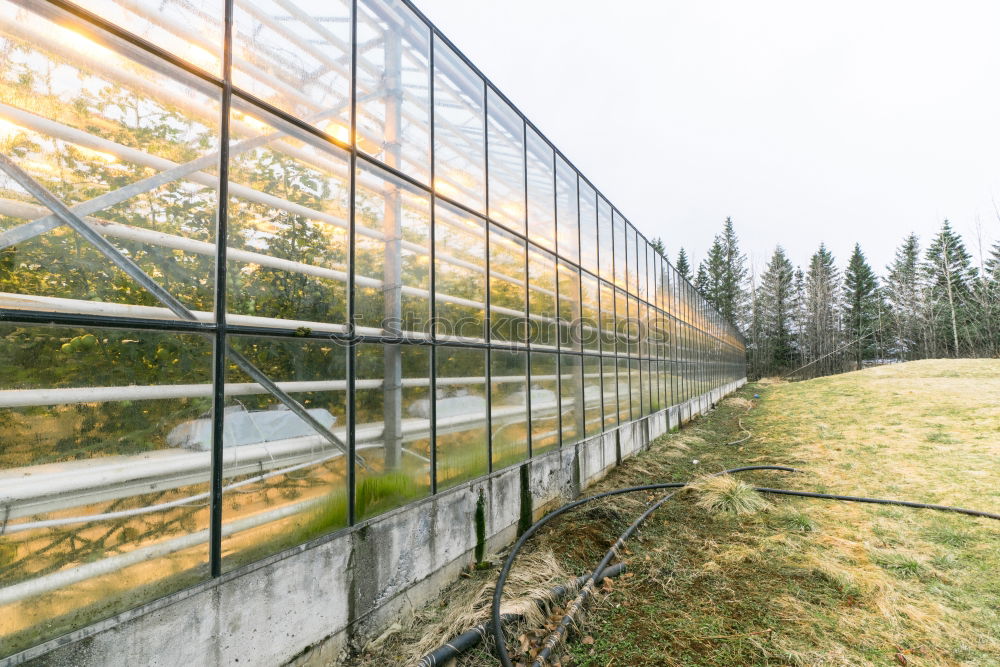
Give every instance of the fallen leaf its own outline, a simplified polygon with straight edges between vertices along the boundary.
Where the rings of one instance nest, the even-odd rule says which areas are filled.
[[[896,661],[901,665],[905,666],[908,665],[908,661],[903,653],[896,653],[895,656]]]
[[[589,636],[586,636],[581,640],[583,644],[588,645],[592,645],[595,641],[593,637],[588,635]]]

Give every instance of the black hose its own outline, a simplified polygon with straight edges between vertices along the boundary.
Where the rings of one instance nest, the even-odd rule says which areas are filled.
[[[523,533],[512,549],[499,573],[494,593],[491,612],[491,631],[494,637],[496,654],[504,667],[513,667],[506,646],[500,611],[501,597],[510,569],[517,554],[530,537],[549,521],[574,508],[601,498],[641,491],[685,487],[691,482],[670,482],[617,489],[590,496],[567,504],[547,514]],[[756,470],[775,470],[789,472],[803,472],[792,467],[771,465],[756,465],[735,468],[716,473],[717,475]],[[601,571],[596,571],[588,578],[592,581],[601,578]],[[670,494],[661,500],[659,504],[674,494]]]
[[[438,665],[442,665],[479,645],[484,638],[488,630],[488,623],[482,623],[456,636],[424,656],[417,662],[417,667],[434,667]],[[619,563],[608,568],[602,573],[602,577],[616,577],[625,571],[625,563]],[[554,600],[564,597],[569,591],[569,587],[560,585],[550,589],[550,598]],[[501,614],[501,622],[506,623],[520,620],[523,615],[515,613]],[[589,579],[589,575],[584,575],[574,580],[577,588],[586,584]],[[545,601],[539,599],[537,603],[540,607],[544,607]]]
[[[1000,520],[1000,514],[957,507],[891,499],[885,499],[839,495],[793,490],[758,487],[754,490],[763,493],[776,494],[812,498],[826,499],[865,503],[902,506],[915,508],[954,512],[971,516]]]

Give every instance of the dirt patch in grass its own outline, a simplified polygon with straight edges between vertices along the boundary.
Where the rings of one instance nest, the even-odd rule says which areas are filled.
[[[623,553],[631,571],[591,603],[586,619],[559,653],[562,665],[1000,665],[1000,524],[988,520],[909,509],[777,497],[767,498],[769,506],[748,514],[719,512],[699,506],[697,492],[685,491],[664,505]],[[923,501],[998,511],[1000,496],[1000,361],[933,360],[878,368],[799,383],[775,382],[748,386],[737,395],[753,405],[751,409],[731,400],[618,468],[589,492],[655,481],[687,480],[731,466],[775,462],[806,469],[808,474],[744,473],[738,478],[752,484]],[[602,501],[557,521],[530,544],[529,552],[555,552],[564,572],[574,576],[590,570],[614,539],[657,494],[641,494]],[[419,638],[434,643],[448,639],[443,633],[429,641],[426,617],[396,633],[354,664],[400,664],[398,647]],[[497,574],[495,569],[475,573],[441,597],[449,605],[468,605]],[[459,665],[495,665],[485,648],[461,660]],[[724,445],[740,436],[738,418],[755,436],[739,446]],[[432,607],[426,613],[444,615],[446,608]]]

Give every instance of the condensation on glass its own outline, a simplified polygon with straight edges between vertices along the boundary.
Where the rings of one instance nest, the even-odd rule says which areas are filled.
[[[224,72],[225,4],[220,0],[92,0],[65,11],[65,3],[0,1],[0,151],[17,165],[0,169],[0,523],[0,658],[463,483],[678,404],[743,376],[743,340],[571,163],[418,14],[400,0],[232,0],[232,70]],[[53,198],[72,210],[59,218],[47,205]]]

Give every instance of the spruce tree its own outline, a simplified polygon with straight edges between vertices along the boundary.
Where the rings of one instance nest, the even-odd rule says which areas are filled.
[[[949,221],[945,220],[940,231],[927,249],[923,268],[930,288],[930,293],[935,309],[935,336],[938,340],[947,341],[943,348],[949,353],[958,356],[963,350],[963,344],[968,339],[969,309],[976,272],[972,264],[972,259],[966,248],[962,239],[952,228]]]
[[[852,346],[859,369],[864,358],[872,355],[875,351],[875,336],[878,325],[880,298],[877,279],[862,251],[860,245],[856,243],[844,276],[844,315],[847,338],[856,341]]]
[[[688,257],[685,250],[682,246],[679,250],[675,268],[682,278],[691,281],[691,269]]]
[[[700,264],[696,281],[696,285],[705,300],[721,313],[723,309],[725,270],[725,252],[721,238],[717,235],[709,249],[706,259]]]
[[[781,246],[777,246],[764,272],[756,300],[761,334],[766,343],[761,364],[766,374],[788,369],[795,357],[794,338],[794,326],[796,302],[794,269]]]
[[[922,356],[921,322],[924,308],[921,285],[920,254],[919,240],[916,234],[911,233],[896,250],[894,259],[887,269],[887,276],[885,280],[885,295],[888,302],[888,310],[892,325],[892,334],[897,353],[904,359],[914,359]]]
[[[744,319],[747,299],[746,282],[748,273],[746,256],[740,251],[738,239],[735,233],[732,219],[728,216],[724,223],[724,228],[720,239],[723,256],[723,271],[719,280],[717,303],[718,310],[727,320],[735,325],[740,326]]]
[[[806,300],[805,315],[806,319],[805,332],[805,340],[807,361],[817,362],[810,372],[814,374],[827,374],[840,370],[837,363],[836,351],[840,341],[839,313],[837,308],[840,292],[840,277],[832,254],[822,242],[816,253],[812,256],[805,280]]]
[[[705,262],[702,262],[699,266],[697,274],[694,281],[694,287],[703,298],[708,299],[709,281]]]
[[[659,254],[664,257],[666,256],[666,252],[665,245],[661,237],[656,237],[650,241],[650,246]]]

